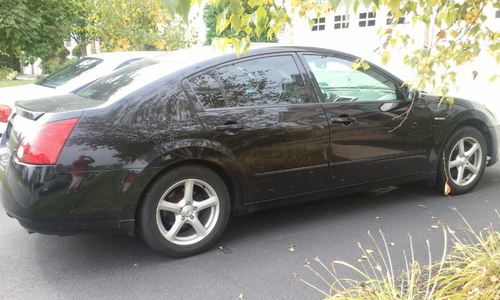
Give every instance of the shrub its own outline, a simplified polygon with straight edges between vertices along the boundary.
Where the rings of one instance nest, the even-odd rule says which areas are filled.
[[[42,65],[43,73],[46,74],[51,74],[59,70],[75,61],[74,59],[66,59],[62,60],[58,58],[53,58],[42,62],[41,67]]]
[[[79,58],[86,55],[86,44],[82,43],[80,43],[72,49],[72,53],[71,54],[76,57],[80,57]]]
[[[412,242],[410,237],[410,258],[404,253],[406,270],[400,275],[394,273],[388,245],[382,232],[379,233],[383,242],[379,245],[369,232],[368,234],[373,243],[373,250],[364,248],[358,243],[362,253],[361,266],[357,267],[344,261],[334,261],[329,268],[316,256],[316,264],[306,261],[305,267],[314,273],[327,288],[322,288],[301,278],[299,280],[322,294],[327,299],[365,299],[369,300],[388,299],[402,299],[407,300],[414,299],[435,300],[456,299],[500,299],[500,233],[491,226],[486,234],[482,233],[476,233],[460,214],[467,227],[466,238],[460,238],[449,227],[443,228],[444,244],[444,250],[440,260],[432,264],[429,242],[427,246],[429,258],[429,266],[422,266],[414,258]],[[360,276],[361,280],[340,277],[337,272],[338,267],[346,267]],[[451,252],[447,254],[449,233],[452,244]],[[314,267],[320,265],[318,270]]]
[[[0,80],[15,80],[17,76],[18,72],[10,68],[6,67],[0,67]]]

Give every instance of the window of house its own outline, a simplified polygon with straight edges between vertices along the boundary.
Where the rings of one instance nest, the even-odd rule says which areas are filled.
[[[326,18],[325,17],[322,17],[318,18],[313,18],[312,20],[313,24],[312,27],[312,31],[324,31],[325,29]]]
[[[334,29],[338,29],[349,28],[349,23],[348,16],[346,15],[335,15],[334,18]]]
[[[376,22],[376,13],[374,12],[364,12],[359,14],[359,27],[364,27],[375,26]]]
[[[202,105],[205,109],[225,107],[224,98],[220,84],[217,75],[213,70],[190,80],[189,81],[198,99]]]
[[[391,12],[389,12],[387,16],[387,25],[389,25],[393,24],[394,20],[394,19]],[[396,23],[397,24],[404,24],[405,22],[405,17],[400,17]]]
[[[218,71],[229,107],[242,107],[280,104],[284,103],[297,104],[310,102],[307,93],[303,79],[292,56],[277,56],[254,59],[222,67]]]
[[[67,47],[71,47],[72,43],[72,42],[71,38],[68,39],[64,41],[64,46]]]
[[[378,73],[371,68],[365,71],[361,69],[353,69],[352,65],[352,61],[331,56],[311,55],[305,55],[306,60],[322,93],[325,102],[345,102],[368,101],[389,101],[397,99],[397,88],[394,82],[382,75]]]

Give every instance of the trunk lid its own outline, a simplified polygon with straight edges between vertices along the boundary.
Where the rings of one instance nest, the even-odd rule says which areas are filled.
[[[68,95],[57,96],[33,100],[19,101],[16,103],[14,112],[8,123],[6,131],[3,135],[0,143],[0,147],[7,147],[10,153],[16,151],[21,141],[27,136],[35,132],[40,125],[54,120],[75,117],[71,112],[80,113],[85,109],[93,108],[100,105],[104,102],[81,97],[73,94],[66,94]]]

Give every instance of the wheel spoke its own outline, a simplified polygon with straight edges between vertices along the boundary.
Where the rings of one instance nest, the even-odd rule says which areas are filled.
[[[465,156],[470,157],[479,149],[479,145],[478,143],[474,143],[471,148],[467,151],[465,152]]]
[[[165,200],[161,200],[158,207],[159,210],[163,210],[173,212],[178,214],[181,209],[181,207],[176,203],[170,202]]]
[[[478,173],[478,168],[475,166],[471,164],[467,164],[466,166],[465,164],[465,168],[469,170],[470,172],[474,174],[474,175]]]
[[[455,159],[455,160],[449,162],[449,167],[450,169],[453,168],[457,167],[461,165],[461,163],[459,159]]]
[[[194,229],[199,237],[203,237],[207,235],[207,231],[206,229],[197,217],[196,217],[193,219],[188,221],[189,223]]]
[[[459,147],[459,152],[460,156],[464,156],[465,155],[465,151],[464,140],[462,140],[464,139],[460,140],[458,145]]]
[[[217,205],[218,201],[218,198],[215,196],[214,196],[202,201],[197,201],[193,202],[193,205],[200,211],[207,208]]]
[[[464,172],[464,168],[463,166],[459,166],[458,168],[457,166],[457,176],[456,181],[458,185],[461,185],[463,180]]]
[[[181,217],[180,215],[176,215],[174,223],[168,232],[166,236],[166,239],[170,241],[173,241],[177,235],[180,229],[181,229],[185,222]]]
[[[191,203],[193,199],[194,181],[193,179],[187,179],[184,185],[184,201],[187,203]]]

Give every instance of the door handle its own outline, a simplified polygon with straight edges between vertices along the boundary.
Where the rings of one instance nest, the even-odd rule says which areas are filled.
[[[357,121],[356,120],[354,117],[350,117],[346,116],[347,117],[343,117],[331,118],[331,122],[335,124],[341,124],[345,126],[346,126]]]
[[[218,125],[213,127],[214,130],[217,131],[224,131],[232,134],[236,134],[239,131],[245,128],[244,127],[242,124],[236,123],[227,123],[223,125]]]

